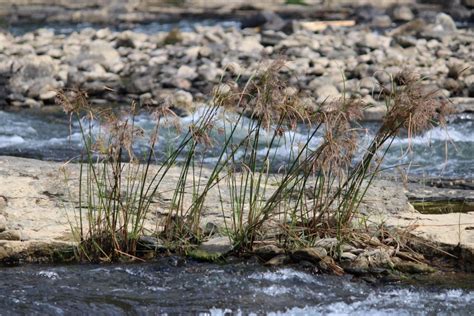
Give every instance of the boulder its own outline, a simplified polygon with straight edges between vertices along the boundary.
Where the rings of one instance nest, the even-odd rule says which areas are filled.
[[[31,98],[38,98],[41,94],[56,90],[62,87],[63,84],[55,79],[56,72],[58,68],[58,64],[49,56],[41,56],[29,55],[19,61],[19,68],[12,76],[9,82],[11,91]]]

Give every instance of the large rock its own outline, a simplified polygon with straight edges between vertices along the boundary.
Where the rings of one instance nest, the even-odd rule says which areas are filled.
[[[26,56],[19,61],[19,68],[10,79],[10,88],[12,92],[33,98],[37,98],[42,94],[61,88],[63,84],[55,79],[55,76],[59,65],[49,56],[36,56],[32,55],[30,56]]]
[[[123,65],[120,54],[118,52],[109,42],[101,40],[96,40],[89,43],[83,44],[80,49],[77,53],[73,53],[71,56],[67,56],[67,59],[71,65],[85,67],[92,64],[99,64],[107,70],[114,70],[119,67]]]

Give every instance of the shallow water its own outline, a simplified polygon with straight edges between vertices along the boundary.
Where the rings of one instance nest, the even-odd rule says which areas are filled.
[[[205,26],[219,25],[225,28],[230,27],[240,27],[239,21],[225,20],[207,19],[195,21],[191,19],[185,19],[173,22],[153,22],[147,23],[127,24],[111,26],[112,25],[103,25],[87,23],[64,23],[30,24],[12,25],[7,28],[7,31],[16,36],[19,36],[29,32],[32,32],[40,28],[51,30],[56,34],[68,35],[74,32],[79,32],[88,28],[99,29],[107,27],[113,31],[119,31],[130,30],[134,32],[148,34],[148,35],[160,32],[168,32],[176,28],[180,29],[183,32],[189,32],[193,30],[196,25]]]
[[[1,268],[0,273],[0,314],[38,314],[59,315],[82,314],[155,314],[159,313],[174,314],[191,313],[203,315],[228,315],[236,313],[248,314],[293,315],[323,314],[328,315],[435,315],[471,315],[474,307],[474,289],[459,289],[447,287],[416,287],[404,285],[394,285],[372,286],[359,281],[355,282],[348,276],[340,277],[314,274],[294,267],[276,268],[266,268],[259,265],[242,263],[222,265],[189,262],[177,268],[175,258],[165,258],[157,262],[137,265],[116,265],[26,266],[11,268]]]
[[[393,172],[406,172],[411,175],[431,177],[474,178],[474,123],[472,115],[464,115],[453,119],[446,128],[436,127],[416,137],[401,136],[396,138],[385,160],[384,167]],[[64,161],[79,155],[81,147],[81,136],[77,123],[70,125],[66,116],[60,112],[43,113],[39,111],[23,110],[19,112],[10,112],[0,111],[0,155],[11,155],[49,160]],[[274,144],[271,153],[273,158],[272,165],[276,170],[285,163],[290,155],[295,154],[299,146],[305,143],[309,130],[301,126],[297,131],[284,133]],[[163,161],[167,153],[170,153],[179,142],[190,125],[197,120],[204,110],[204,108],[194,116],[179,119],[180,130],[175,125],[169,124],[160,130],[161,137],[156,147],[158,161]],[[214,141],[214,146],[201,151],[205,162],[211,164],[216,162],[225,136],[225,120],[216,120],[214,131],[211,135]],[[359,151],[361,155],[364,147],[373,136],[378,124],[368,123],[360,127],[361,142]],[[141,114],[136,119],[136,124],[148,132],[153,131],[154,121],[148,114]],[[244,120],[243,124],[235,133],[234,142],[240,142],[248,133],[248,121]],[[260,156],[265,156],[271,133],[262,136],[260,140]],[[135,147],[136,152],[146,150],[148,145],[146,141],[139,141]],[[320,138],[316,137],[311,145],[316,147]],[[99,134],[99,129],[96,125],[94,132]],[[227,116],[226,120],[230,121],[235,118]],[[288,145],[293,141],[292,146]]]

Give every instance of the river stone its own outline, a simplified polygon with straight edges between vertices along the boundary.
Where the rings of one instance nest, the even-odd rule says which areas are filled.
[[[403,261],[396,264],[395,269],[402,272],[406,273],[417,274],[424,274],[433,273],[437,270],[425,264],[423,264],[407,261]]]
[[[407,22],[413,20],[415,17],[412,11],[409,7],[405,6],[399,6],[395,8],[394,9],[392,13],[393,20],[400,22]]]
[[[205,242],[200,245],[199,246],[197,250],[203,251],[209,254],[210,255],[220,255],[218,256],[224,255],[232,251],[233,247],[233,246],[229,237],[215,237]]]
[[[253,252],[261,259],[266,261],[279,255],[281,255],[285,253],[285,251],[281,248],[275,245],[271,244],[267,245],[265,245],[255,248]]]
[[[333,85],[326,84],[317,88],[315,92],[317,96],[317,102],[322,103],[326,101],[327,102],[336,98],[340,96],[340,94],[336,87]]]
[[[357,257],[358,256],[350,252],[343,252],[340,257],[342,261],[343,260],[354,261]]]
[[[436,25],[434,29],[436,31],[452,32],[456,32],[457,28],[455,23],[451,16],[447,14],[443,13],[439,13],[436,17]]]
[[[293,251],[291,254],[292,259],[299,262],[300,261],[304,260],[309,261],[315,263],[319,262],[321,259],[327,256],[327,252],[324,248],[318,247],[313,247],[309,248],[304,248]]]
[[[284,254],[279,254],[281,255],[278,255],[265,262],[265,265],[268,266],[279,266],[287,264],[291,262],[291,258],[288,256]]]
[[[21,240],[21,232],[18,230],[6,230],[2,232],[0,232],[0,240],[19,241]]]
[[[177,71],[176,76],[179,78],[183,79],[187,79],[191,80],[195,79],[198,75],[195,68],[185,65],[181,65]]]
[[[471,76],[467,76],[464,80],[464,82],[467,88],[469,98],[470,97],[474,97],[474,75],[469,75]]]
[[[331,273],[337,275],[343,275],[344,271],[340,266],[336,264],[335,260],[332,257],[328,256],[324,256],[318,263],[318,267],[323,271],[327,273]]]

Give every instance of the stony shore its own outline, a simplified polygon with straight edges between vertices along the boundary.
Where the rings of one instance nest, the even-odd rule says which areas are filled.
[[[239,78],[244,81],[265,63],[282,57],[288,63],[281,76],[292,77],[290,83],[307,95],[308,106],[314,106],[329,98],[340,96],[360,96],[369,107],[365,114],[367,120],[379,120],[383,114],[385,97],[391,89],[391,81],[402,79],[399,75],[403,70],[410,70],[425,78],[426,88],[438,91],[451,99],[458,113],[474,111],[474,69],[471,62],[474,58],[474,31],[470,29],[458,29],[450,15],[436,11],[424,11],[403,5],[385,9],[365,8],[372,18],[362,19],[365,11],[352,9],[346,22],[329,24],[311,20],[288,20],[268,11],[249,13],[253,18],[241,23],[255,27],[240,29],[236,26],[228,27],[218,23],[211,26],[195,26],[189,31],[156,32],[152,34],[127,30],[119,31],[109,28],[88,28],[66,35],[56,34],[46,28],[20,35],[14,35],[7,32],[0,33],[0,106],[29,107],[41,107],[53,104],[58,89],[81,89],[89,93],[94,104],[103,105],[112,103],[127,104],[134,100],[143,105],[157,106],[169,102],[179,115],[188,115],[192,109],[209,100],[213,88],[223,80]]]
[[[78,165],[70,165],[66,167],[69,181],[67,186],[64,179],[64,164],[12,157],[0,157],[0,263],[5,264],[16,264],[30,262],[62,262],[73,257],[71,246],[75,244],[71,228],[76,226],[78,211],[75,203],[70,202],[74,197],[74,188],[78,175]],[[378,179],[369,190],[361,208],[361,214],[367,222],[375,225],[384,223],[391,229],[397,228],[401,233],[399,237],[421,238],[412,245],[422,249],[429,259],[441,259],[446,257],[443,251],[453,253],[455,257],[449,257],[459,269],[472,272],[474,267],[474,213],[456,213],[433,215],[424,215],[416,211],[408,201],[407,192],[400,184]],[[344,244],[341,264],[348,266],[348,271],[358,271],[369,268],[390,268],[398,265],[402,269],[411,269],[415,272],[425,272],[430,270],[422,265],[404,265],[400,259],[407,260],[411,255],[392,246],[384,245],[380,240],[369,235],[361,235],[362,239],[369,238],[364,242]],[[256,247],[255,254],[269,264],[281,264],[292,260],[315,260],[315,256],[328,256],[332,252],[337,241],[333,238],[319,240],[317,247],[298,251],[289,257],[284,254],[284,250],[271,246]],[[173,188],[179,175],[179,167],[170,171],[162,185],[162,192],[153,207],[153,213],[149,215],[147,227],[152,231],[156,228],[156,221],[167,212],[167,204],[170,200]],[[216,192],[210,192],[202,221],[203,227],[223,227],[223,219]],[[202,246],[201,250],[213,252],[230,250],[227,238],[216,236]],[[413,263],[425,261],[424,259],[412,257]],[[224,192],[223,204],[227,203]]]

